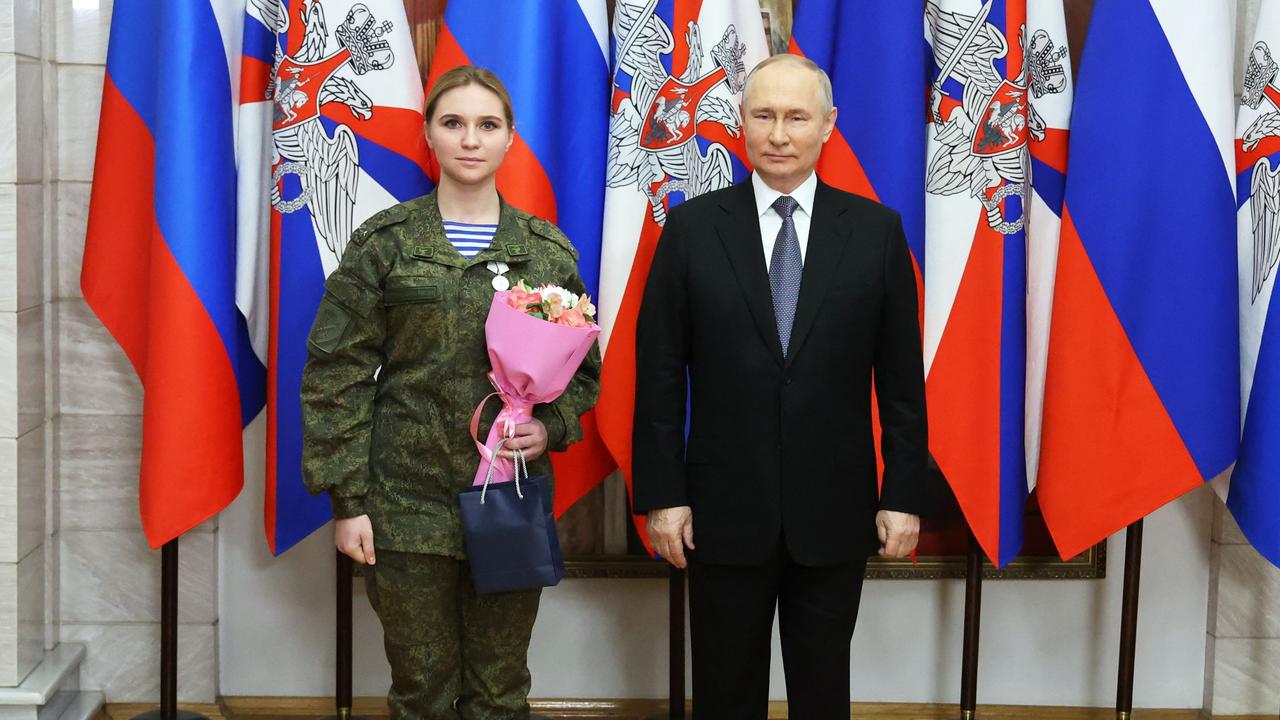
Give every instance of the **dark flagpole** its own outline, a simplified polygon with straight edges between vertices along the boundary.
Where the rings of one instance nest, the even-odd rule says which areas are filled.
[[[207,720],[204,716],[191,712],[177,710],[177,649],[178,627],[178,554],[179,538],[174,538],[162,546],[161,555],[162,568],[161,591],[160,708],[137,715],[133,720]]]
[[[983,557],[981,548],[974,535],[970,531],[967,562],[963,650],[962,655],[961,700],[961,720],[976,720],[976,693],[979,651]]]
[[[1126,550],[1123,592],[1116,714],[1117,720],[1131,720],[1136,646],[1136,636],[1142,548],[1143,520],[1139,519],[1128,527],[1126,535]]]
[[[335,709],[336,715],[326,716],[324,720],[366,720],[361,717],[352,717],[353,633],[353,591],[354,563],[352,559],[340,551],[336,551],[336,599],[335,630],[336,646]]]
[[[685,720],[685,612],[686,578],[685,571],[668,564],[669,574],[669,711],[648,716],[644,720]]]

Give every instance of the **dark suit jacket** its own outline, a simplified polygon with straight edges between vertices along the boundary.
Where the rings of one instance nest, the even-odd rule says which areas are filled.
[[[831,565],[874,553],[878,545],[873,517],[879,508],[921,514],[927,462],[927,427],[915,276],[899,215],[878,203],[818,183],[789,353],[784,359],[778,337],[752,184],[748,181],[686,201],[671,211],[656,250],[638,317],[633,472],[635,513],[688,504],[693,509],[694,557],[702,562],[742,565],[764,563],[783,537],[792,559],[804,565]],[[872,371],[883,430],[884,484],[878,499],[871,418]]]

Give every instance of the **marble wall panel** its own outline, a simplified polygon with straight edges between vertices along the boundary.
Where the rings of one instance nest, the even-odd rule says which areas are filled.
[[[1280,638],[1218,638],[1215,646],[1212,711],[1214,716],[1280,714]]]
[[[13,51],[32,58],[41,58],[43,53],[40,23],[42,0],[11,0],[12,11],[13,43]],[[3,42],[2,30],[0,32],[0,42]]]
[[[16,314],[16,359],[15,374],[17,409],[17,434],[22,435],[43,424],[45,419],[45,348],[44,305],[37,305]]]
[[[138,491],[141,444],[141,417],[106,415],[64,415],[59,419],[60,507],[60,520],[62,529],[107,529],[136,530],[139,526]]]
[[[81,0],[52,0],[55,4],[57,37],[56,46],[56,57],[59,63],[90,64],[104,64],[105,60],[113,5],[113,0],[97,0],[89,4]]]
[[[16,562],[19,558],[16,545],[18,504],[17,497],[18,457],[17,438],[0,438],[0,562]]]
[[[1218,638],[1235,637],[1280,638],[1280,569],[1272,565],[1250,545],[1222,545],[1221,550],[1220,585],[1218,589],[1215,633]]]
[[[16,559],[26,557],[44,542],[46,528],[45,499],[45,445],[46,435],[43,427],[37,427],[16,440],[16,544]]]
[[[81,689],[102,690],[108,703],[137,702],[156,702],[159,697],[159,653],[160,631],[158,624],[81,624],[64,622],[60,634],[62,641],[84,643],[87,650],[85,661],[80,670]],[[217,686],[216,624],[180,624],[178,634],[178,698],[180,702],[211,703],[216,700]]]
[[[88,531],[63,529],[60,533],[61,619],[63,623],[151,622],[160,620],[160,551],[149,549],[141,531],[102,530]],[[216,534],[207,532],[191,532],[182,537],[179,554],[179,617],[181,622],[212,623],[217,619],[216,595]]]
[[[43,78],[44,66],[40,60],[16,55],[14,89],[16,120],[15,177],[18,182],[40,182],[45,178],[44,167],[44,133],[45,123],[43,93],[44,87]]]
[[[97,414],[140,415],[142,411],[142,394],[140,382],[126,355],[84,302],[68,300],[57,303],[59,332],[59,413],[64,414]],[[0,399],[4,389],[0,384]]]
[[[83,297],[80,285],[80,278],[91,188],[91,184],[80,182],[59,182],[56,189],[57,201],[56,228],[56,260],[54,272],[56,276],[56,297],[78,299]]]
[[[17,143],[16,76],[17,56],[10,54],[0,54],[0,183],[10,183],[17,181]]]
[[[12,3],[12,0],[0,0],[0,53],[9,54],[15,52],[14,41],[15,26]]]
[[[1246,544],[1249,542],[1239,527],[1231,513],[1222,501],[1216,501],[1214,507],[1213,541],[1223,544]]]
[[[17,603],[16,626],[17,639],[16,656],[16,674],[18,678],[23,678],[38,665],[43,656],[44,644],[44,580],[45,560],[42,544],[24,557],[17,567]]]
[[[0,312],[0,438],[15,438],[19,435],[17,406],[18,402],[17,372],[18,360],[18,318],[16,313]]]
[[[19,186],[12,183],[0,183],[0,312],[15,312],[17,308],[18,280],[18,244],[17,227]],[[4,130],[0,129],[0,135],[4,135]]]
[[[16,439],[0,439],[0,562],[15,563],[25,557],[43,542],[45,525],[44,490],[44,434],[41,428]]]
[[[39,661],[43,650],[43,573],[44,557],[40,546],[17,563],[0,562],[0,687],[16,686]]]
[[[99,114],[85,108],[99,108],[101,104],[102,85],[105,71],[104,66],[78,65],[59,65],[57,82],[58,104],[57,136],[58,166],[57,180],[91,181],[94,161]]]
[[[44,608],[43,613],[44,623],[43,632],[45,650],[53,649],[59,643],[59,634],[58,630],[60,619],[59,597],[60,589],[59,565],[60,551],[58,534],[54,532],[48,535],[44,544]]]
[[[14,292],[13,309],[20,311],[42,304],[45,300],[44,285],[44,274],[45,188],[39,184],[22,184],[16,186],[16,203],[15,207],[13,248],[14,252],[13,271]]]

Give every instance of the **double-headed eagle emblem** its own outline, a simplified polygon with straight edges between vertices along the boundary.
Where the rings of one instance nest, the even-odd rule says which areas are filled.
[[[1280,257],[1280,168],[1273,170],[1268,157],[1260,157],[1253,167],[1251,187],[1250,207],[1253,230],[1253,266],[1251,290],[1251,303],[1256,301]],[[1280,137],[1280,87],[1276,83],[1280,67],[1273,59],[1266,42],[1256,43],[1248,59],[1241,96],[1241,104],[1257,111],[1265,99],[1270,109],[1260,114],[1242,134],[1242,150],[1250,153],[1259,143],[1268,138]]]
[[[273,73],[265,97],[274,104],[273,138],[274,142],[272,206],[281,213],[291,213],[308,207],[316,235],[339,260],[351,235],[359,172],[359,158],[355,135],[349,126],[337,121],[330,136],[321,120],[321,106],[332,103],[345,104],[355,118],[368,119],[373,115],[373,100],[352,80],[336,73],[347,66],[359,76],[390,67],[395,59],[388,42],[382,39],[393,27],[389,20],[379,23],[364,3],[354,4],[330,38],[322,0],[301,0],[299,17],[304,26],[301,42],[287,52],[278,39],[290,29],[291,19],[284,0],[249,0],[250,7],[277,38]],[[280,193],[280,180],[289,173],[297,176],[302,189],[298,196],[286,200]]]
[[[987,21],[991,0],[982,5],[974,16],[943,10],[937,0],[928,0],[925,14],[931,33],[934,56],[940,72],[931,89],[931,116],[938,147],[927,168],[927,192],[943,196],[966,192],[983,203],[990,227],[1005,235],[1022,231],[1025,218],[1007,219],[1003,214],[1000,202],[1011,196],[1024,197],[1030,177],[1029,138],[1044,139],[1046,126],[1028,98],[1062,92],[1066,85],[1065,72],[1060,63],[1068,49],[1056,45],[1045,30],[1037,30],[1027,44],[1024,27],[1022,33],[1024,63],[1015,81],[1004,78],[996,67],[996,61],[1008,56],[1009,45],[1003,33]],[[949,80],[963,86],[962,98],[948,110],[943,108]]]
[[[713,141],[703,153],[695,140],[699,123],[719,123],[732,138],[740,135],[740,119],[732,101],[711,92],[723,83],[733,95],[742,91],[746,75],[744,60],[746,49],[731,24],[710,52],[711,67],[705,69],[700,27],[690,21],[683,38],[688,48],[688,62],[678,79],[665,71],[660,58],[676,49],[672,31],[655,12],[657,0],[637,1],[619,0],[615,9],[618,71],[630,75],[630,93],[614,88],[620,98],[610,124],[607,185],[611,187],[635,186],[648,197],[655,222],[665,223],[664,197],[677,190],[690,197],[733,184],[729,150]]]

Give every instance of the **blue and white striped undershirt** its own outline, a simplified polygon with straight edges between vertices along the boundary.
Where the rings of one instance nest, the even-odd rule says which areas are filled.
[[[474,224],[444,221],[443,226],[447,238],[459,253],[469,260],[473,258],[480,251],[489,246],[496,231],[498,225],[482,224]]]

